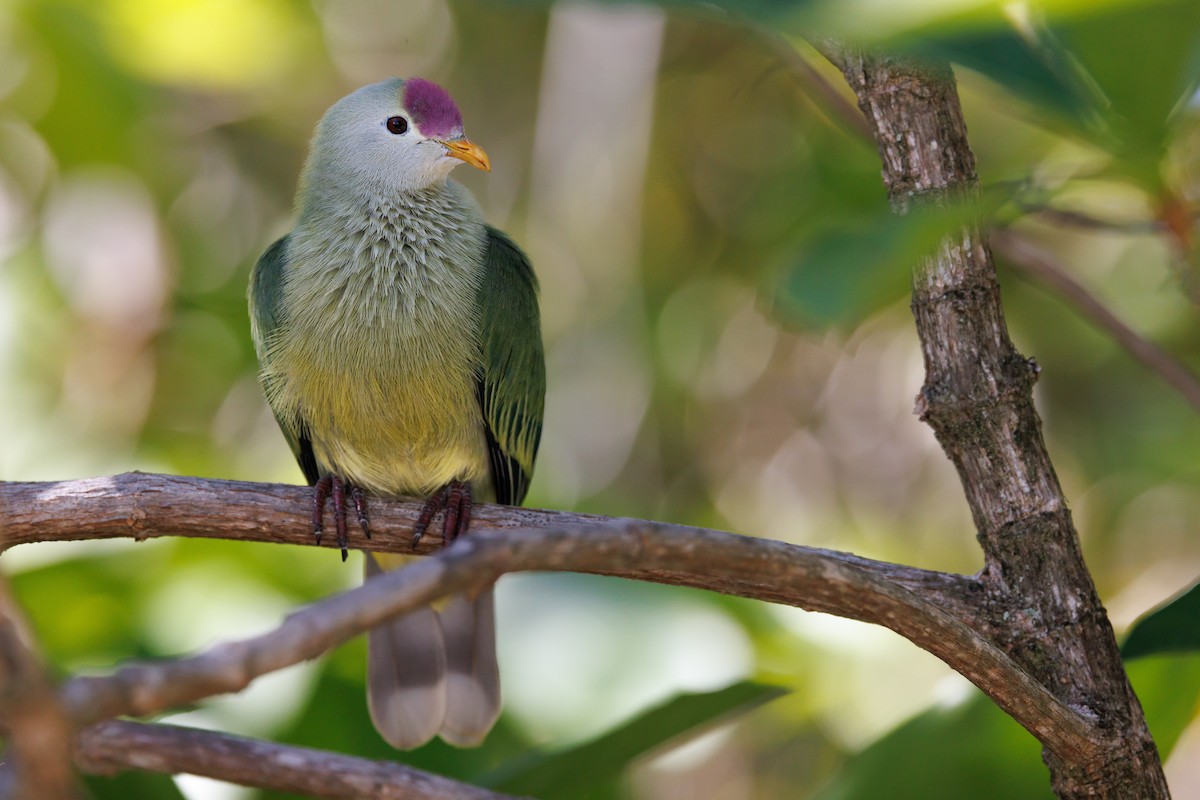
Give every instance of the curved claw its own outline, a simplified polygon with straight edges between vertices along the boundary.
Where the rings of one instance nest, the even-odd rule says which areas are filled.
[[[464,482],[455,481],[450,484],[443,523],[443,545],[449,545],[461,534],[466,532],[470,523],[472,504],[472,495],[470,485]]]
[[[362,488],[357,486],[351,486],[351,495],[355,508],[358,521],[363,531],[364,535],[367,539],[371,538],[369,523],[367,512],[367,506],[365,494]]]
[[[354,505],[358,521],[366,537],[370,539],[370,533],[365,494],[362,489],[335,475],[328,474],[321,477],[314,486],[312,513],[313,534],[319,545],[324,529],[324,511],[327,500],[332,497],[337,543],[341,550],[343,562],[348,558],[347,494],[348,493]]]
[[[443,546],[449,545],[461,534],[466,532],[470,524],[472,503],[472,494],[470,484],[463,481],[454,480],[444,486],[426,500],[414,528],[412,546],[414,550],[427,531],[435,515],[440,511],[444,512],[442,530]]]
[[[416,549],[420,541],[425,534],[435,514],[445,507],[449,492],[449,484],[438,490],[435,494],[426,499],[414,528],[414,533],[412,541],[412,548]]]

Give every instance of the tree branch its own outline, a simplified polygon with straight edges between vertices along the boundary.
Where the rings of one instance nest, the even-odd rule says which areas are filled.
[[[698,588],[786,604],[884,625],[942,659],[977,685],[1052,750],[1074,758],[1090,758],[1112,746],[1103,732],[1056,698],[967,623],[905,585],[930,592],[964,615],[971,579],[876,562],[845,554],[708,530],[633,520],[609,519],[485,505],[474,518],[477,530],[438,555],[291,614],[276,630],[254,638],[219,645],[198,655],[166,663],[128,664],[107,677],[75,677],[63,687],[64,704],[80,725],[121,714],[146,715],[218,693],[240,690],[255,677],[317,655],[391,617],[445,595],[489,584],[502,574],[525,569],[590,572]],[[28,541],[40,523],[39,538],[50,536],[57,518],[70,523],[59,529],[73,537],[126,535],[141,539],[171,531],[197,535],[242,530],[244,537],[312,544],[307,522],[308,494],[305,488],[132,474],[114,478],[58,484],[0,484],[0,497],[12,511],[18,497],[24,510],[5,531],[8,541]],[[374,549],[406,550],[419,505],[375,500],[371,509],[380,532],[368,545]],[[548,528],[516,530],[495,529],[518,522],[550,521]]]
[[[1045,220],[1063,226],[1102,232],[1132,234],[1158,234],[1168,230],[1166,225],[1160,220],[1114,220],[1101,218],[1081,211],[1027,202],[1016,197],[1015,203],[1022,213],[1039,216]]]
[[[210,538],[314,546],[310,516],[311,490],[303,486],[279,485],[131,472],[109,477],[45,483],[0,482],[0,551],[23,543],[121,538],[145,540],[167,536]],[[870,560],[849,554],[794,548],[821,553],[876,573],[885,579],[921,595],[952,616],[972,626],[977,620],[980,585],[974,578]],[[429,555],[442,549],[438,536],[425,536],[415,550],[410,547],[410,532],[423,504],[369,498],[373,538],[355,540],[355,549]],[[477,505],[472,514],[473,531],[594,526],[639,522],[620,518],[498,505]],[[585,566],[577,571],[670,583],[671,577],[608,571],[601,564],[590,570]],[[690,575],[694,587],[716,591],[728,591],[718,575]],[[754,587],[756,598],[774,602],[788,602],[774,596],[768,584]],[[336,550],[336,545],[328,535],[319,546]],[[686,527],[663,525],[664,530],[691,531]]]
[[[393,762],[369,760],[308,748],[276,744],[233,735],[177,726],[110,720],[86,729],[77,736],[74,759],[81,770],[90,774],[110,776],[132,769],[171,774],[186,773],[277,792],[297,793],[333,800],[504,800],[509,797]]]
[[[977,226],[967,226],[944,241],[937,255],[915,273],[912,305],[925,359],[926,378],[917,407],[959,472],[987,564],[981,574],[992,631],[1005,631],[1002,647],[1069,706],[1086,710],[1123,743],[1103,758],[1076,759],[1051,750],[1046,756],[1055,790],[1062,797],[1169,797],[1161,765],[1139,704],[1127,680],[1114,635],[1081,554],[1077,533],[1041,434],[1041,424],[1031,399],[1036,370],[1013,346],[1008,335],[991,253]],[[843,71],[871,127],[883,164],[883,177],[894,211],[905,214],[912,206],[972,199],[978,192],[978,180],[953,77],[948,64],[922,64],[831,46],[831,58]]]
[[[70,746],[72,729],[34,647],[24,616],[9,592],[7,582],[0,578],[0,716],[8,746],[0,771],[0,797],[4,800],[26,798],[45,800],[76,800],[82,796],[71,768]]]
[[[1051,254],[1025,237],[1008,230],[994,230],[991,235],[992,245],[1021,273],[1048,286],[1101,329],[1107,331],[1119,345],[1135,359],[1156,374],[1185,398],[1194,407],[1200,410],[1200,379],[1194,373],[1164,350],[1129,327],[1089,291],[1058,265]]]

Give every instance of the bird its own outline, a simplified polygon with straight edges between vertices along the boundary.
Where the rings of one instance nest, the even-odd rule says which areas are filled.
[[[504,233],[488,224],[472,193],[448,176],[460,163],[491,171],[484,149],[466,138],[460,109],[447,90],[427,78],[393,78],[361,87],[333,104],[318,122],[296,190],[293,230],[269,246],[251,270],[248,293],[251,329],[264,395],[308,483],[312,486],[312,529],[319,542],[330,501],[343,562],[348,554],[350,508],[364,536],[371,537],[367,496],[423,498],[412,546],[442,513],[441,535],[447,545],[468,529],[474,502],[520,505],[526,496],[541,438],[546,380],[536,276],[525,253]],[[402,615],[368,633],[367,695],[370,718],[384,739],[398,749],[414,749],[437,736],[457,747],[481,744],[501,712],[500,678],[496,652],[493,587]],[[403,564],[409,556],[365,553],[366,580]]]

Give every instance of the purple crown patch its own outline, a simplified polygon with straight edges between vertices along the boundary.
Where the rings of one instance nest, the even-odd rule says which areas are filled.
[[[434,82],[421,78],[412,78],[405,82],[403,103],[423,136],[442,138],[462,134],[462,117],[459,108],[446,90]]]

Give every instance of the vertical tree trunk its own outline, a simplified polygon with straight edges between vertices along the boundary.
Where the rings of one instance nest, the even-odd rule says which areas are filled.
[[[991,253],[978,227],[968,226],[945,240],[937,254],[914,274],[912,303],[927,373],[916,406],[959,472],[986,559],[982,574],[990,637],[1063,701],[1096,720],[1122,742],[1115,753],[1088,763],[1070,763],[1044,751],[1058,797],[1164,798],[1169,796],[1159,757],[1138,701],[1126,677],[1115,637],[1085,564],[1072,518],[1047,452],[1031,394],[1039,367],[1014,349],[1007,332]],[[883,161],[883,177],[894,211],[903,214],[914,206],[956,203],[976,197],[978,182],[954,81],[949,65],[924,65],[847,50],[830,53],[847,78],[870,125]]]

